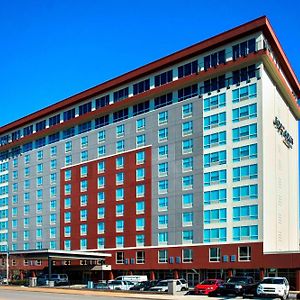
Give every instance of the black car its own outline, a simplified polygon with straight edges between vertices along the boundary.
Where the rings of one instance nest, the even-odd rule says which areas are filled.
[[[243,276],[239,277],[237,276],[235,277],[230,277],[227,281],[227,282],[220,286],[219,289],[219,294],[222,296],[232,295],[235,296],[240,296],[244,295],[245,291],[250,289],[251,287],[255,285],[255,283],[253,277],[247,276]]]
[[[152,287],[154,286],[159,282],[156,280],[152,280],[150,281],[145,281],[137,283],[137,284],[130,288],[130,290],[147,291]]]

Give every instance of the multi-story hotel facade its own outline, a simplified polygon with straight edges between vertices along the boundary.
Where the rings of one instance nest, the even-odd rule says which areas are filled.
[[[149,278],[185,277],[192,283],[207,277],[225,277],[231,274],[246,274],[257,276],[286,274],[296,286],[300,288],[299,219],[298,130],[300,85],[267,18],[262,17],[194,45],[66,99],[0,128],[0,250],[14,252],[36,249],[97,251],[113,254],[105,262],[113,267],[106,277],[124,273],[148,274]],[[16,269],[26,269],[19,260],[14,263]],[[69,270],[78,263],[72,261]]]

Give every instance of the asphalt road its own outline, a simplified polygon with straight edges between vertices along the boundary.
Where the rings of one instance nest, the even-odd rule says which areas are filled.
[[[64,294],[36,292],[24,291],[2,290],[0,286],[0,300],[82,300],[84,297],[84,300],[110,300],[114,299],[123,300],[130,300],[134,298],[122,298],[120,297],[102,296],[101,295],[97,296],[84,295]]]

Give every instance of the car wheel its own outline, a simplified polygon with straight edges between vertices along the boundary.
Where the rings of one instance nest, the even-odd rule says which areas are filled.
[[[283,300],[286,300],[288,298],[288,294],[283,293],[285,294],[281,297],[279,297]]]

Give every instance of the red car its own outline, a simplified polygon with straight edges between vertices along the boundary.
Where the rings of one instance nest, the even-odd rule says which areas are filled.
[[[221,285],[225,282],[224,281],[220,279],[207,279],[203,281],[195,286],[194,290],[195,294],[199,294],[208,295],[211,293],[215,292],[219,287]]]

